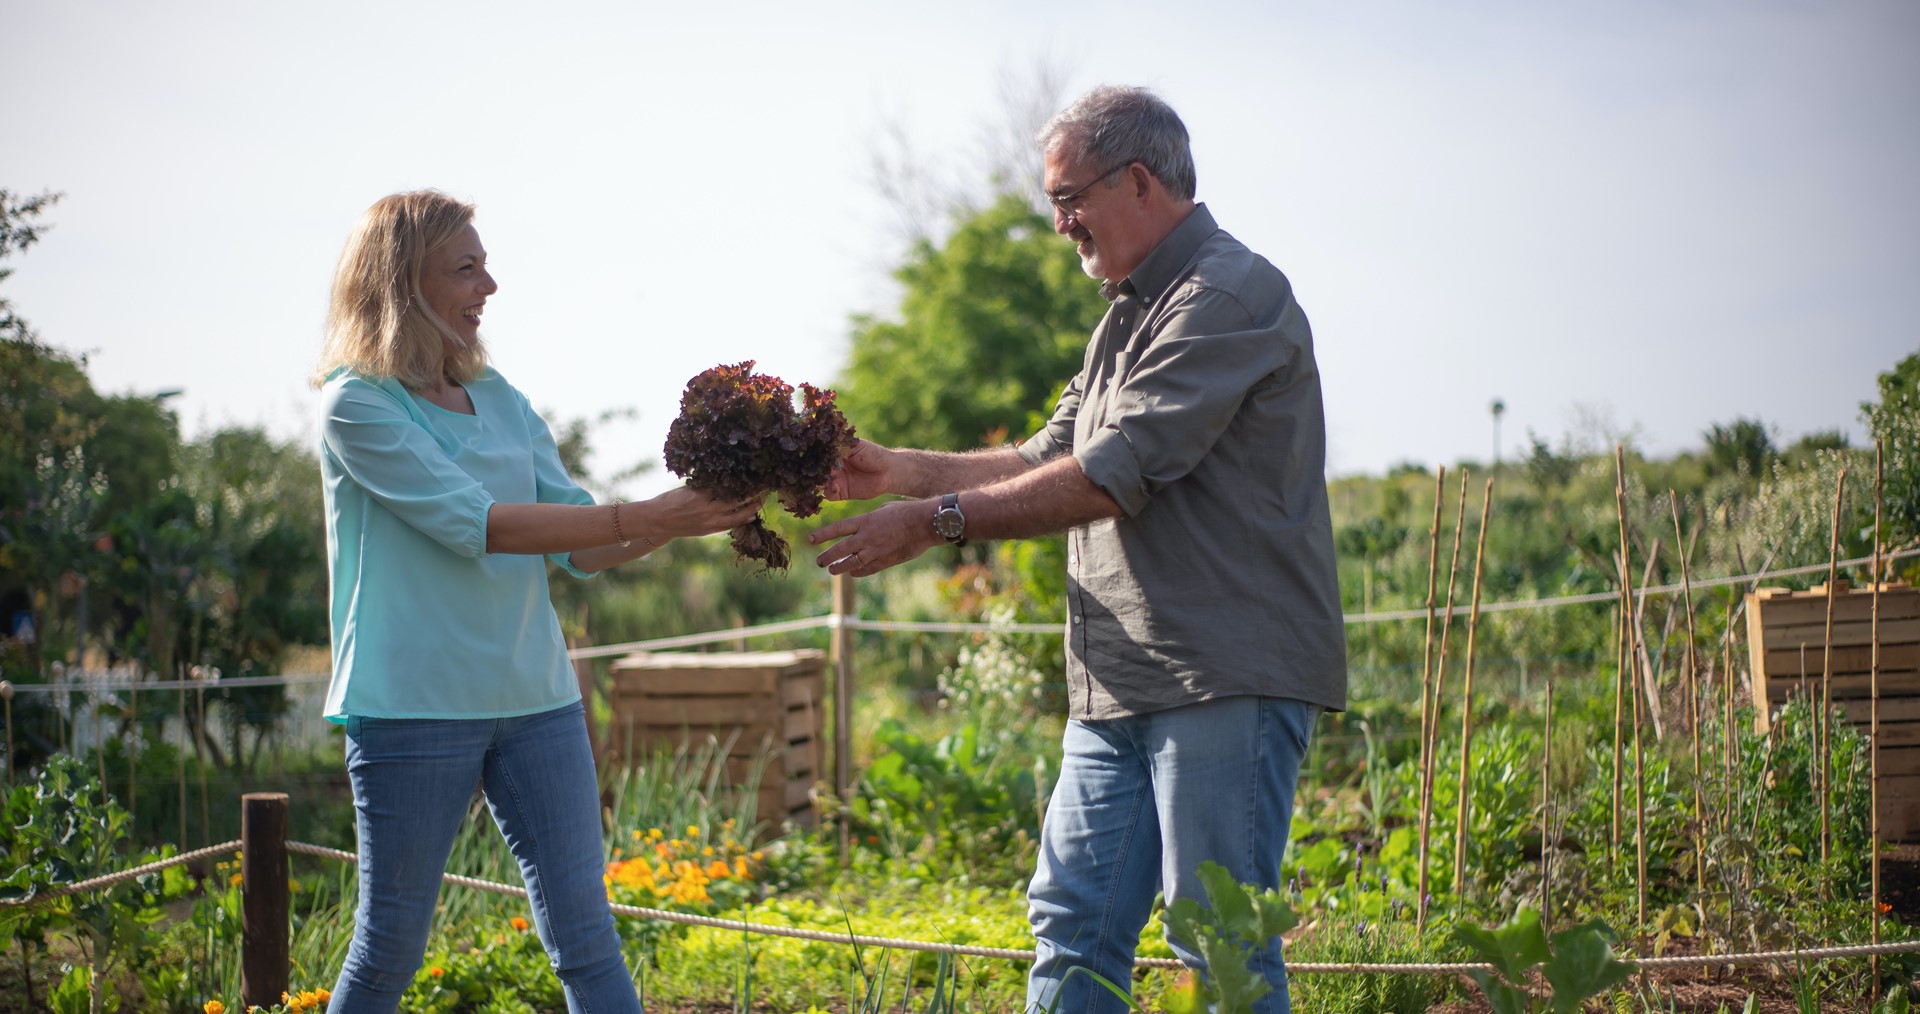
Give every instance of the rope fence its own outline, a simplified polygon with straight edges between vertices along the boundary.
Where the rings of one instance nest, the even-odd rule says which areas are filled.
[[[823,629],[899,633],[1008,633],[1062,635],[1066,627],[1055,623],[1019,623],[1001,624],[973,621],[920,621],[874,620],[832,614],[726,629],[579,648],[567,652],[572,661],[700,646]],[[177,690],[299,685],[327,681],[329,674],[320,672],[248,677],[212,677],[204,679],[148,681],[82,672],[53,683],[0,684],[14,694],[43,694],[129,690]],[[1481,613],[1510,612],[1616,602],[1617,590],[1576,595],[1526,599],[1481,604]],[[1692,581],[1694,589],[1722,587],[1828,571],[1829,564],[1818,564]],[[1425,619],[1429,611],[1421,608],[1345,615],[1345,623],[1359,625]],[[1685,591],[1682,583],[1642,587],[1634,593],[1640,597],[1669,595]],[[1881,555],[1882,562],[1920,556],[1920,546]],[[1838,561],[1837,566],[1850,568],[1869,565],[1873,556]]]
[[[939,942],[772,925],[614,903],[609,907],[619,916],[762,935],[855,946],[1032,962],[1034,950]],[[1667,968],[1712,966],[1719,967],[1778,964],[1920,952],[1920,940],[1861,945],[1842,945],[1740,953],[1653,957],[1620,956],[1620,960],[1644,972]],[[60,886],[23,899],[0,900],[0,907],[31,907],[73,894],[99,890],[169,868],[244,850],[245,840],[232,840],[124,870]],[[1494,969],[1487,963],[1288,962],[1288,974],[1467,974]],[[444,883],[505,896],[528,898],[527,888],[449,872],[441,874]],[[304,842],[282,841],[276,845],[287,852],[358,865],[355,853]],[[1183,966],[1176,958],[1136,957],[1135,967],[1174,969]]]

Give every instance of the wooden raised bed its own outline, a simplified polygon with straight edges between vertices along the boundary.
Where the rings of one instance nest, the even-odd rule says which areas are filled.
[[[660,749],[698,748],[711,740],[727,749],[727,777],[732,784],[744,785],[761,762],[757,817],[776,825],[785,819],[813,827],[812,788],[819,779],[824,709],[824,654],[816,650],[715,653],[639,653],[622,658],[611,666],[611,717],[607,743],[630,764]]]
[[[1878,631],[1879,740],[1876,745],[1880,778],[1880,827],[1885,840],[1920,841],[1920,589],[1900,581],[1880,585]],[[1822,585],[1801,593],[1778,588],[1759,589],[1746,597],[1752,690],[1756,705],[1756,728],[1768,732],[1773,708],[1797,693],[1820,699],[1826,660],[1827,587]],[[1870,728],[1873,650],[1873,590],[1840,583],[1833,601],[1831,699],[1864,734]]]

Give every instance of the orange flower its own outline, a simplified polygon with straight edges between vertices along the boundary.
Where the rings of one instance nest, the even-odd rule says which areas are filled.
[[[443,967],[436,966],[429,969],[429,976],[436,979],[443,977],[446,971]]]
[[[226,1009],[224,1003],[217,999],[206,1001],[203,1007],[204,1014],[225,1014]]]
[[[510,924],[516,931],[525,932],[529,929],[529,923],[525,918],[517,916],[510,919]]]

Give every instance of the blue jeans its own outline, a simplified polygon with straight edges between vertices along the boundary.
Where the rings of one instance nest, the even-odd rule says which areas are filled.
[[[514,718],[470,720],[352,718],[347,725],[346,762],[354,794],[359,848],[359,898],[354,935],[328,1008],[332,1013],[392,1012],[422,963],[443,873],[476,784],[481,785],[496,823],[517,860],[530,895],[533,922],[562,983],[571,1014],[641,1013],[634,983],[623,959],[603,880],[606,856],[594,764],[579,702],[557,710]]]
[[[1158,889],[1169,904],[1184,896],[1207,902],[1196,871],[1210,859],[1229,870],[1238,882],[1277,890],[1291,818],[1296,780],[1320,707],[1296,700],[1235,696],[1124,719],[1068,722],[1061,774],[1045,813],[1038,867],[1027,896],[1038,949],[1028,983],[1027,1008],[1065,1014],[1124,1013],[1126,1003],[1080,969],[1086,969],[1129,992],[1136,946]],[[1253,970],[1270,981],[1274,990],[1254,1006],[1260,1014],[1287,1014],[1291,1011],[1279,938],[1256,956]],[[1189,966],[1205,974],[1200,956],[1176,945],[1175,953]]]

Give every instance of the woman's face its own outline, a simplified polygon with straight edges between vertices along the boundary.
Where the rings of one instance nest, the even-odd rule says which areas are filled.
[[[474,227],[469,224],[443,246],[428,254],[422,269],[420,296],[426,307],[452,330],[465,347],[475,343],[486,298],[497,290],[497,285],[486,269],[486,252]]]

